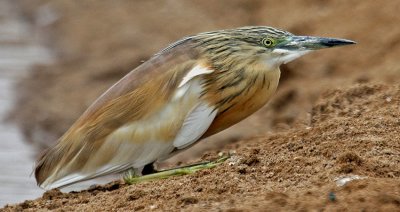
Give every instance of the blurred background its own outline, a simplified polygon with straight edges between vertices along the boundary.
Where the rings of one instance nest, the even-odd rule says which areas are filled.
[[[282,79],[277,93],[268,105],[249,118],[233,127],[200,143],[189,150],[169,160],[166,165],[195,159],[207,150],[216,150],[229,143],[274,132],[310,125],[310,111],[313,104],[325,91],[357,83],[381,82],[396,85],[400,76],[400,28],[399,1],[347,0],[328,1],[324,0],[304,0],[300,1],[278,0],[194,0],[190,1],[180,0],[163,1],[159,0],[76,1],[68,0],[1,0],[0,5],[0,115],[3,121],[0,125],[0,206],[38,197],[44,192],[36,187],[33,177],[29,177],[32,170],[34,160],[43,149],[53,144],[98,96],[119,79],[159,50],[184,36],[206,31],[250,25],[267,25],[286,30],[296,34],[345,38],[357,41],[358,45],[311,54],[282,67]]]

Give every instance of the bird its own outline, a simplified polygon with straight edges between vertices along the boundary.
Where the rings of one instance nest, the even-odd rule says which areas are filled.
[[[239,122],[252,114],[267,103],[277,88],[280,76],[280,66],[315,50],[332,47],[354,44],[356,42],[345,39],[295,35],[289,32],[268,26],[248,26],[237,28],[205,32],[185,37],[161,50],[126,75],[94,101],[69,129],[60,137],[55,145],[45,150],[36,162],[34,170],[37,185],[45,189],[61,188],[79,182],[114,173],[129,173],[125,176],[139,176],[156,162],[165,160],[173,155],[190,147],[201,140],[217,133]]]

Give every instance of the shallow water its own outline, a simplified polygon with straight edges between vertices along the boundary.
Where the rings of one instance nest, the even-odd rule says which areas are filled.
[[[21,202],[27,199],[33,199],[39,197],[44,191],[37,187],[33,177],[31,175],[35,154],[35,150],[23,140],[23,137],[17,126],[3,121],[12,107],[15,96],[15,84],[20,78],[25,77],[33,65],[39,63],[48,63],[52,60],[50,52],[45,48],[39,44],[34,28],[22,19],[18,14],[18,10],[12,0],[4,1],[0,1],[0,207],[6,204]]]

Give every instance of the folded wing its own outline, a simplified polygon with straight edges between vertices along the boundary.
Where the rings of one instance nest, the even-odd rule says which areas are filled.
[[[214,119],[217,112],[208,103],[201,100],[200,95],[202,91],[201,80],[202,75],[212,73],[204,64],[199,64],[190,47],[190,43],[186,41],[177,46],[173,54],[169,50],[157,55],[130,73],[112,87],[96,101],[60,139],[56,145],[45,152],[37,162],[35,173],[38,184],[47,189],[65,186],[77,182],[112,173],[120,172],[132,167],[139,169],[146,165],[160,158],[165,157],[176,148],[182,149],[196,142],[208,128]]]

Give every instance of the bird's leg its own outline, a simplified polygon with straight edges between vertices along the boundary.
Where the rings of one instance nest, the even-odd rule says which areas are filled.
[[[171,169],[164,170],[151,174],[140,176],[135,175],[131,175],[131,177],[127,177],[127,175],[124,175],[124,179],[127,184],[132,184],[147,181],[158,179],[165,179],[172,176],[178,176],[195,173],[195,172],[203,169],[212,168],[222,163],[228,159],[231,156],[227,155],[226,156],[222,156],[216,160],[199,163],[186,166],[179,167]]]

